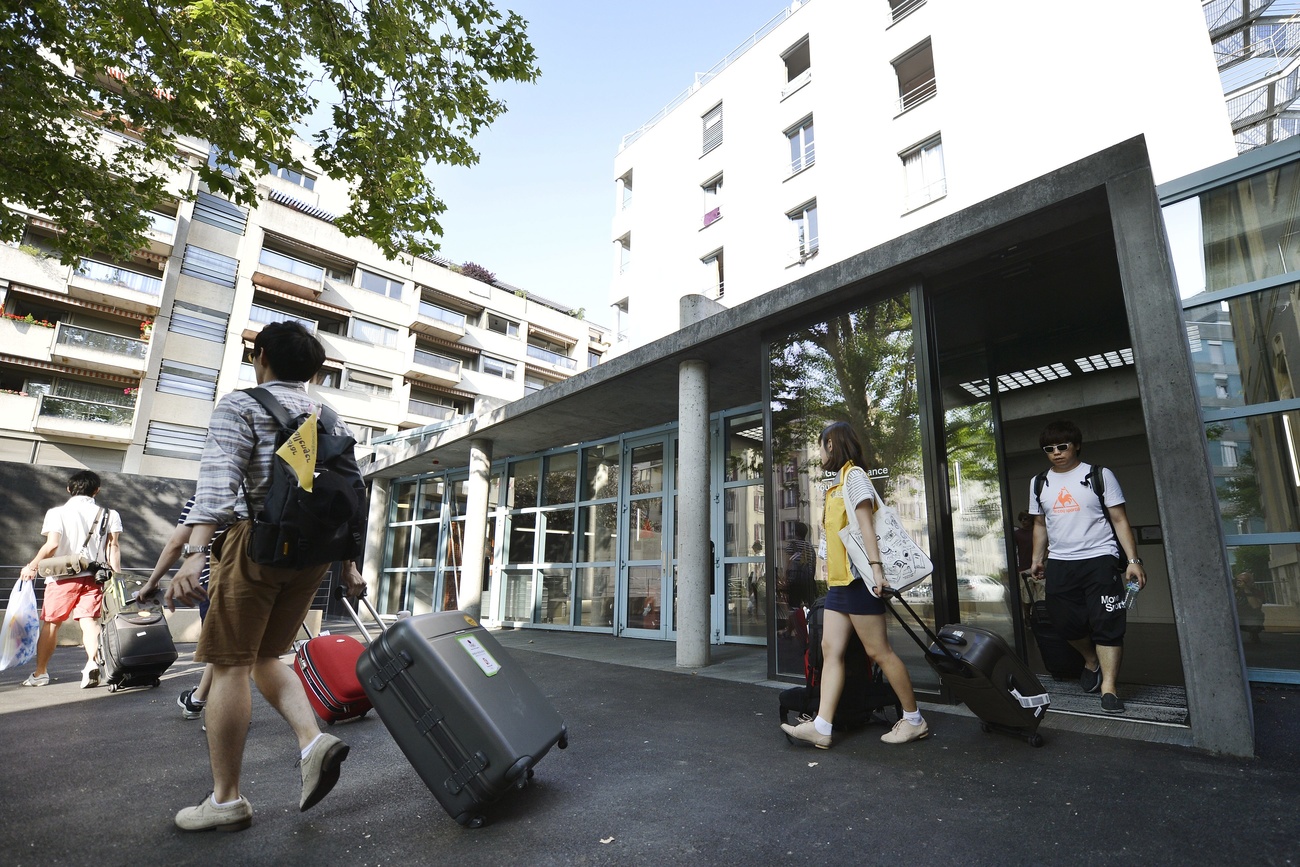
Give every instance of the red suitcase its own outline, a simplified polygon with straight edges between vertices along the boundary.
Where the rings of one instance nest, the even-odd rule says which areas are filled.
[[[316,714],[328,724],[364,716],[373,707],[356,674],[357,663],[366,645],[349,635],[322,634],[302,643],[296,652],[293,667],[304,685],[307,696]],[[378,617],[367,601],[363,600],[377,621]],[[366,640],[370,640],[369,632],[364,632]],[[350,611],[356,621],[360,623],[354,612]],[[304,630],[310,631],[304,622]]]

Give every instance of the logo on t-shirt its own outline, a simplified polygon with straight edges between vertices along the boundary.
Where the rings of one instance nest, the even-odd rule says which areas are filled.
[[[1053,506],[1052,511],[1057,514],[1076,512],[1080,510],[1080,506],[1067,489],[1062,488]]]

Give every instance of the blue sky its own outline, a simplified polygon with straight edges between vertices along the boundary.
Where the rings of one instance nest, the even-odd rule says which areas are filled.
[[[612,327],[608,291],[613,268],[611,229],[615,193],[613,164],[621,137],[639,127],[692,82],[695,73],[707,70],[782,9],[780,0],[710,0],[706,3],[664,0],[654,3],[595,2],[591,0],[497,0],[497,8],[514,10],[527,20],[542,74],[536,85],[498,85],[495,92],[508,103],[508,112],[473,141],[482,159],[472,168],[435,167],[430,171],[437,190],[449,206],[442,221],[441,255],[458,263],[473,261],[488,268],[501,280],[586,311],[589,320]]]

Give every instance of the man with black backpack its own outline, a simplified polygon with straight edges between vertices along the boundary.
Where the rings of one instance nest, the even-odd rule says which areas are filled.
[[[364,487],[351,452],[353,441],[346,426],[331,410],[308,397],[305,383],[317,373],[326,358],[321,343],[297,322],[267,324],[255,339],[251,357],[259,388],[228,394],[215,406],[200,467],[194,505],[185,523],[193,530],[182,552],[183,562],[166,594],[168,608],[209,598],[209,608],[194,659],[214,666],[205,716],[214,791],[198,805],[180,810],[174,821],[182,830],[242,830],[252,823],[252,807],[239,791],[242,759],[251,710],[250,675],[264,697],[290,725],[298,739],[302,785],[300,811],[311,808],[333,788],[350,747],[336,737],[322,733],[299,678],[279,658],[292,644],[331,560],[358,557],[365,523]],[[199,585],[205,553],[211,556],[209,591]],[[359,576],[348,570],[349,593],[362,592]],[[250,520],[236,520],[238,506],[246,506]],[[214,546],[213,535],[221,525],[230,525]]]
[[[1072,421],[1058,420],[1049,424],[1040,435],[1040,444],[1053,465],[1031,481],[1030,513],[1034,518],[1032,576],[1044,578],[1048,612],[1055,630],[1084,656],[1085,666],[1079,681],[1085,692],[1102,692],[1102,711],[1121,714],[1125,708],[1116,691],[1127,615],[1123,607],[1126,580],[1135,580],[1144,587],[1146,577],[1126,511],[1123,492],[1111,470],[1081,462],[1082,433]],[[1119,558],[1122,547],[1127,565]]]

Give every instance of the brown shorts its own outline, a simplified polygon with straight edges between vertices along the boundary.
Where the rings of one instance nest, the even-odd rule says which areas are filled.
[[[277,657],[287,652],[300,629],[329,564],[323,564],[302,570],[265,567],[252,562],[245,553],[251,524],[243,520],[230,527],[212,553],[209,586],[210,603],[194,656],[195,661],[232,666],[251,665],[259,659]]]
[[[45,585],[41,617],[43,621],[61,623],[69,619],[99,618],[102,610],[103,588],[90,576],[71,578],[50,582]]]

